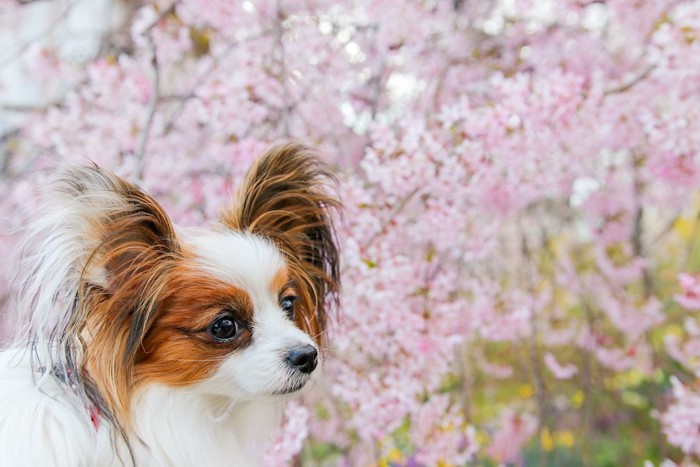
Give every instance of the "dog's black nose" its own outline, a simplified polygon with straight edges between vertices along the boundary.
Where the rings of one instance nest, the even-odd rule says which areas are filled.
[[[305,373],[309,374],[316,368],[318,361],[317,357],[318,355],[317,349],[313,346],[308,344],[293,349],[287,354],[286,359],[289,365],[293,368]]]

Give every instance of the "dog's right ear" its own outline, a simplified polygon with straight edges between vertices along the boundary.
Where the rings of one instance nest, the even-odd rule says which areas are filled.
[[[327,301],[336,302],[340,285],[339,268],[339,255],[333,223],[333,211],[339,209],[340,203],[334,194],[336,181],[330,169],[312,149],[299,144],[289,143],[275,146],[259,157],[247,174],[238,191],[233,204],[222,216],[222,223],[228,228],[239,231],[245,231],[268,238],[277,246],[284,255],[292,277],[299,286],[300,302],[299,325],[316,340],[321,341],[327,324]]]
[[[138,350],[159,309],[156,297],[168,279],[169,273],[181,257],[181,250],[171,221],[157,202],[136,186],[96,166],[69,166],[60,169],[53,182],[45,188],[41,214],[36,217],[25,243],[23,289],[20,296],[30,314],[30,332],[34,341],[39,343],[50,361],[40,363],[43,368],[57,367],[68,373],[75,372],[90,378],[106,399],[105,405],[121,418],[127,417],[128,395],[131,386],[133,367]]]

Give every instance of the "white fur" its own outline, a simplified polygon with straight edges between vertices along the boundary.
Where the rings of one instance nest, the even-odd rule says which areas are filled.
[[[78,289],[79,280],[89,256],[100,243],[90,232],[96,227],[98,220],[118,208],[123,202],[109,183],[109,179],[88,168],[75,168],[87,189],[78,194],[67,189],[63,178],[59,178],[43,192],[40,201],[40,212],[34,219],[20,247],[22,258],[17,276],[23,279],[18,285],[17,322],[15,327],[26,330],[26,334],[19,339],[33,338],[36,352],[47,370],[54,364],[63,362],[52,361],[50,345],[46,337],[53,332],[61,332],[69,319],[71,303]],[[97,283],[103,282],[102,271],[88,271],[88,275]]]
[[[139,395],[134,411],[136,416],[135,422],[141,441],[134,444],[138,465],[159,467],[174,466],[258,466],[270,435],[280,425],[282,410],[282,400],[232,403],[227,398],[206,396],[196,388],[176,389],[159,386],[152,386]]]
[[[71,466],[82,467],[117,465],[113,461],[114,454],[111,449],[108,429],[96,430],[91,422],[89,411],[80,399],[67,391],[52,376],[33,373],[25,349],[0,351],[0,464],[4,466],[31,467]]]
[[[147,386],[135,396],[132,406],[135,433],[129,436],[136,466],[232,466],[246,467],[260,464],[268,438],[280,423],[283,403],[288,397],[273,394],[307,382],[318,374],[306,375],[290,369],[285,361],[286,354],[293,347],[314,342],[285,316],[278,303],[278,291],[271,291],[271,281],[284,264],[280,254],[268,240],[247,234],[195,230],[186,232],[183,243],[196,254],[203,271],[243,288],[249,293],[254,306],[253,338],[250,346],[231,354],[211,377],[189,387],[178,388],[155,385]],[[131,459],[123,442],[113,445],[109,425],[104,419],[95,427],[90,418],[90,408],[82,399],[65,388],[49,371],[39,372],[32,370],[27,350],[10,349],[0,352],[0,466],[56,466],[79,467],[131,465]],[[81,258],[77,243],[83,241],[88,224],[75,213],[79,203],[63,200],[65,207],[53,217],[59,228],[41,252],[55,272],[54,276],[39,266],[34,272],[39,277],[23,289],[33,296],[33,303],[24,303],[34,311],[33,320],[49,320],[56,304],[48,295],[72,286],[71,280],[75,280],[76,256]],[[50,221],[46,221],[39,233],[51,230]]]
[[[238,466],[243,467],[259,465],[270,435],[281,422],[283,397],[265,400],[233,402],[225,397],[213,396],[201,386],[189,388],[171,388],[154,384],[136,396],[133,412],[136,433],[131,439],[136,465],[153,467]],[[94,467],[131,465],[131,459],[123,442],[113,447],[109,425],[102,419],[97,427],[91,421],[89,407],[59,384],[55,378],[46,376],[35,383],[33,374],[23,350],[4,350],[0,355],[0,465],[10,467]]]
[[[307,344],[314,345],[310,337],[298,328],[281,312],[276,291],[271,290],[272,279],[284,265],[282,257],[272,244],[257,236],[232,232],[220,233],[216,232],[195,237],[189,241],[198,256],[199,261],[207,271],[246,290],[251,298],[254,306],[253,329],[253,341],[250,346],[233,355],[222,364],[219,372],[208,381],[208,390],[225,396],[232,392],[238,397],[247,399],[283,391],[292,385],[307,382],[310,376],[291,371],[284,359],[290,349]]]

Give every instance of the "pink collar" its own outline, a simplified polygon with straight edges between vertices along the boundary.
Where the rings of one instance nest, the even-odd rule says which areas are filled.
[[[76,387],[75,376],[75,372],[71,367],[67,367],[62,372],[59,366],[54,366],[52,374],[62,382],[72,387]],[[99,428],[101,412],[99,408],[92,404],[86,404],[86,408],[89,413],[91,421],[97,431]]]
[[[89,409],[90,418],[95,429],[95,430],[99,430],[100,418],[101,413],[98,407],[90,404]]]

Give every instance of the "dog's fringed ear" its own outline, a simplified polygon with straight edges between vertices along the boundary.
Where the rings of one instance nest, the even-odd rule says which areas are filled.
[[[145,338],[162,305],[159,301],[163,296],[175,266],[181,258],[181,250],[171,221],[159,204],[150,196],[134,185],[114,175],[99,169],[83,170],[77,174],[85,183],[88,174],[90,184],[82,195],[89,206],[104,206],[104,210],[92,219],[94,233],[99,241],[86,265],[81,283],[81,302],[86,307],[85,327],[95,340],[106,339],[93,347],[90,356],[90,374],[97,384],[103,384],[102,393],[109,396],[122,417],[128,417],[129,392],[133,384],[133,371]]]
[[[273,147],[260,157],[249,171],[239,189],[232,208],[223,214],[222,223],[229,228],[261,235],[272,240],[285,256],[292,278],[296,281],[299,294],[297,321],[302,328],[321,343],[327,323],[327,306],[337,304],[339,287],[339,255],[332,218],[332,211],[339,209],[340,203],[333,194],[337,182],[330,169],[310,148],[294,143],[289,143]]]
[[[20,295],[29,314],[29,333],[39,355],[46,355],[35,365],[62,374],[64,378],[77,378],[89,398],[108,417],[113,416],[120,425],[126,421],[134,367],[139,349],[159,306],[156,301],[180,252],[172,223],[158,203],[137,187],[110,173],[95,166],[71,166],[61,169],[46,189],[42,205],[43,215],[38,217],[27,237],[23,277],[27,278]]]

